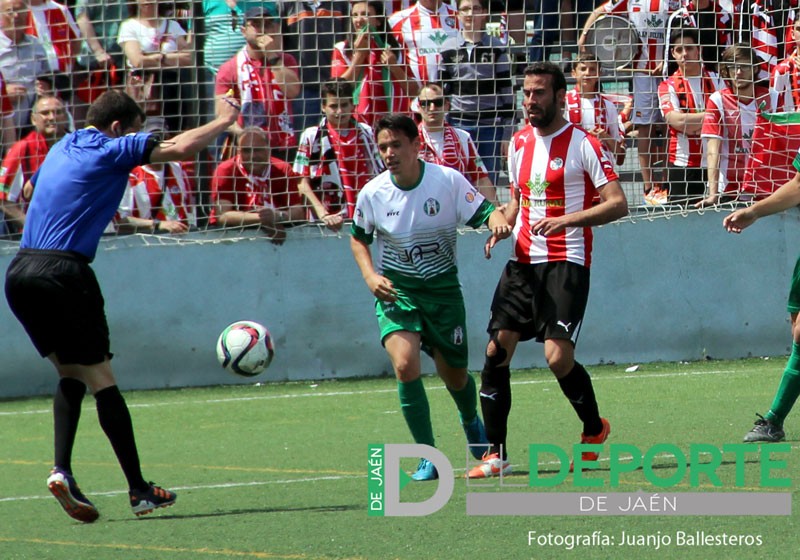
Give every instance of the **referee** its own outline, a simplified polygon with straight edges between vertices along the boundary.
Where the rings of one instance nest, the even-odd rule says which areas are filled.
[[[54,465],[46,484],[68,515],[82,522],[92,523],[100,516],[96,508],[81,492],[72,474],[71,455],[87,386],[95,398],[99,422],[112,446],[128,482],[131,507],[137,516],[174,503],[177,495],[146,481],[142,476],[131,418],[112,371],[109,333],[101,290],[89,263],[94,259],[101,235],[114,216],[128,184],[128,173],[137,166],[185,159],[198,153],[237,120],[239,106],[226,99],[220,100],[219,117],[203,126],[181,133],[163,144],[150,133],[139,133],[146,116],[136,102],[124,92],[112,90],[101,95],[89,108],[86,128],[70,134],[54,145],[30,183],[35,187],[19,251],[10,264],[6,276],[5,292],[10,308],[22,324],[39,353],[53,363],[60,378],[54,399]]]

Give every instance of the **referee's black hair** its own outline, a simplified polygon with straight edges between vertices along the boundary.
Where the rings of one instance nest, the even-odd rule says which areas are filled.
[[[560,90],[567,90],[567,85],[566,78],[559,65],[549,61],[544,61],[531,64],[524,69],[524,76],[529,76],[550,75],[552,79],[553,92],[556,93]]]
[[[143,124],[147,116],[135,100],[123,91],[111,89],[102,94],[90,107],[87,114],[86,122],[88,126],[93,126],[100,130],[105,130],[115,121],[119,121],[123,130],[131,128],[138,117]]]
[[[393,132],[401,132],[412,142],[419,138],[419,131],[417,125],[412,118],[407,115],[397,113],[383,116],[377,123],[375,127],[375,138],[377,138],[380,132],[384,130],[389,130]]]

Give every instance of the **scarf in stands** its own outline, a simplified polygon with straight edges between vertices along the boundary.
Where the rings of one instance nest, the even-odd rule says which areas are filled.
[[[162,220],[182,221],[191,226],[196,226],[196,217],[192,200],[193,196],[189,180],[180,164],[175,161],[164,164],[163,185],[161,181],[162,174],[154,170],[149,166],[141,166],[134,169],[130,174],[131,192],[130,209],[131,215],[143,218],[150,218]]]
[[[437,153],[431,140],[428,132],[426,126],[420,126],[419,130],[421,146],[420,151],[420,158],[428,162],[452,168],[457,170],[463,174],[467,174],[467,161],[468,153],[461,144],[460,140],[453,127],[445,122],[441,155]]]
[[[707,69],[703,68],[701,76],[702,78],[702,98],[703,104],[699,107],[696,105],[695,96],[691,90],[689,83],[689,79],[685,77],[679,68],[673,75],[673,80],[680,107],[688,112],[705,111],[705,104],[710,96],[717,90],[716,83],[712,75]]]
[[[568,115],[568,119],[571,123],[582,127],[582,120],[583,114],[581,94],[576,85],[576,88],[568,92],[565,99]],[[608,131],[604,99],[600,94],[596,94],[592,100],[594,111],[594,125]]]
[[[331,140],[326,117],[319,124],[316,134],[312,142],[309,157],[310,176],[313,184],[321,189],[323,203],[334,213],[339,213],[352,219],[355,209],[358,185],[345,184],[342,178],[336,151]],[[355,142],[361,145],[368,159],[367,163],[373,177],[384,170],[383,162],[377,156],[377,148],[373,138],[366,127],[354,120],[352,124],[358,136]],[[355,163],[353,177],[358,174],[358,163]]]
[[[247,193],[244,206],[240,206],[240,210],[245,211],[263,208],[269,208],[276,209],[272,199],[270,187],[270,175],[271,165],[269,162],[263,174],[259,177],[250,174],[243,165],[240,156],[236,155],[234,159],[235,164],[238,170],[247,180]]]
[[[388,46],[382,34],[376,33],[371,33],[368,59],[362,79],[356,85],[353,98],[357,113],[364,115],[369,125],[374,125],[380,113],[405,111],[402,105],[403,94],[392,80],[388,66],[381,63],[382,51]],[[381,107],[381,102],[386,105]]]
[[[266,130],[269,136],[270,147],[283,148],[294,146],[294,131],[292,127],[288,107],[284,94],[274,79],[274,75],[268,66],[261,64],[256,68],[245,47],[236,54],[237,79],[242,109],[239,119],[239,123],[242,127],[257,126]]]

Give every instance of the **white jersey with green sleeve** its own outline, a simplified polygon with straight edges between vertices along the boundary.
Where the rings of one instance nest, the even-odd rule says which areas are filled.
[[[387,170],[367,183],[359,193],[351,234],[369,245],[376,238],[375,268],[381,273],[394,279],[398,275],[415,285],[414,279],[427,282],[443,275],[457,274],[456,254],[457,226],[464,225],[477,228],[487,221],[494,208],[457,170],[421,161],[422,169],[418,183],[408,188],[398,187]]]

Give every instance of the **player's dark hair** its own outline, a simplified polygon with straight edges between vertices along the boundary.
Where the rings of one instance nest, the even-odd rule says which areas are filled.
[[[146,117],[145,113],[136,101],[123,91],[111,89],[102,94],[89,108],[86,120],[86,124],[101,130],[108,128],[115,121],[119,121],[123,130],[130,129],[138,118],[144,123]]]
[[[412,118],[404,114],[390,114],[382,117],[377,123],[375,129],[375,137],[377,138],[380,132],[384,130],[389,130],[393,132],[400,132],[407,136],[411,142],[419,138],[419,131],[417,125]]]
[[[671,32],[669,39],[669,43],[671,47],[680,39],[687,38],[693,41],[697,45],[699,45],[699,34],[697,29],[688,27],[679,27]]]
[[[352,82],[341,79],[336,79],[323,83],[321,93],[322,101],[324,104],[328,95],[339,98],[347,98],[352,99],[354,94],[354,90]]]
[[[560,67],[555,63],[547,61],[533,63],[527,66],[524,71],[524,76],[538,76],[547,75],[551,76],[553,91],[555,94],[560,90],[566,90],[567,86],[566,78]]]

